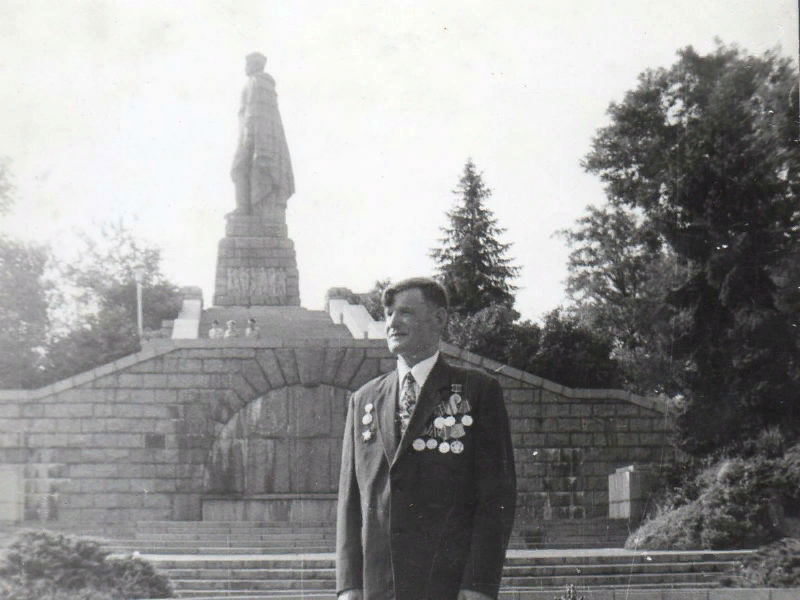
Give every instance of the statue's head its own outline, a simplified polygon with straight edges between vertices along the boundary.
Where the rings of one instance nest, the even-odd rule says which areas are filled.
[[[246,63],[245,67],[245,71],[248,76],[263,72],[267,61],[267,57],[258,52],[249,53],[245,58]]]

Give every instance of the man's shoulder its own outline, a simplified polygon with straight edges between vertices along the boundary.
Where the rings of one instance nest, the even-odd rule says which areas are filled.
[[[377,393],[385,388],[388,383],[388,381],[397,371],[392,370],[388,372],[378,376],[369,381],[356,390],[353,394],[364,395],[369,395]]]
[[[497,379],[493,377],[485,371],[474,367],[455,365],[444,359],[444,363],[450,371],[451,375],[451,379],[459,379],[471,385],[479,385],[488,386],[498,384]]]

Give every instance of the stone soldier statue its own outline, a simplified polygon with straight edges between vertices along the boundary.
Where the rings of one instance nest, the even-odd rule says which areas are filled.
[[[230,174],[235,185],[236,214],[259,216],[271,221],[285,219],[285,210],[288,198],[295,192],[294,180],[288,146],[278,108],[274,79],[264,71],[267,58],[262,54],[256,52],[246,55],[245,72],[249,80],[242,91],[239,113],[239,139]]]

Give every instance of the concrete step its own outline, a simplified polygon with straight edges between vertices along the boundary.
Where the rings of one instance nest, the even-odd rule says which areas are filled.
[[[317,533],[268,533],[258,532],[248,533],[244,532],[224,533],[188,532],[186,533],[137,533],[135,539],[145,541],[184,541],[188,542],[200,540],[207,541],[225,541],[229,540],[248,541],[261,541],[265,540],[294,542],[335,540],[335,532],[325,533],[321,532]]]
[[[749,551],[705,552],[657,552],[649,553],[607,549],[594,552],[589,550],[563,551],[549,553],[542,551],[526,552],[512,551],[507,559],[502,583],[503,589],[544,589],[563,590],[568,583],[588,589],[621,587],[651,589],[714,586],[720,576],[732,563],[746,555]],[[206,597],[214,593],[235,594],[245,589],[252,593],[251,598],[263,597],[259,594],[291,594],[299,590],[334,594],[335,588],[335,558],[333,554],[303,556],[286,555],[271,557],[254,556],[238,559],[234,556],[220,557],[172,557],[146,556],[170,577],[181,597]]]

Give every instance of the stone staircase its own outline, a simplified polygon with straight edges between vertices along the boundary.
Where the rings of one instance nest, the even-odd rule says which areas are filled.
[[[335,533],[333,525],[322,523],[303,524],[243,522],[140,522],[131,539],[107,539],[107,546],[117,552],[137,551],[170,576],[179,597],[200,599],[333,598],[335,593]],[[746,555],[748,551],[639,552],[598,546],[605,540],[623,540],[628,531],[624,523],[600,519],[582,522],[548,522],[534,535],[517,535],[513,538],[504,569],[502,588],[505,595],[527,590],[553,591],[553,598],[569,583],[586,590],[629,589],[633,590],[702,588],[714,586],[721,574],[732,564]],[[583,547],[569,546],[581,542]]]
[[[512,551],[507,558],[501,587],[506,592],[529,590],[551,590],[555,593],[563,590],[567,584],[574,584],[584,591],[623,588],[634,590],[700,588],[714,586],[721,574],[735,561],[746,555],[748,551],[732,552],[663,552],[641,553],[618,551],[589,550],[577,554],[572,551]],[[184,557],[148,555],[148,559],[169,575],[180,598],[268,598],[283,595],[324,595],[331,598],[335,595],[335,559],[332,553],[314,555],[236,556],[206,556]]]

